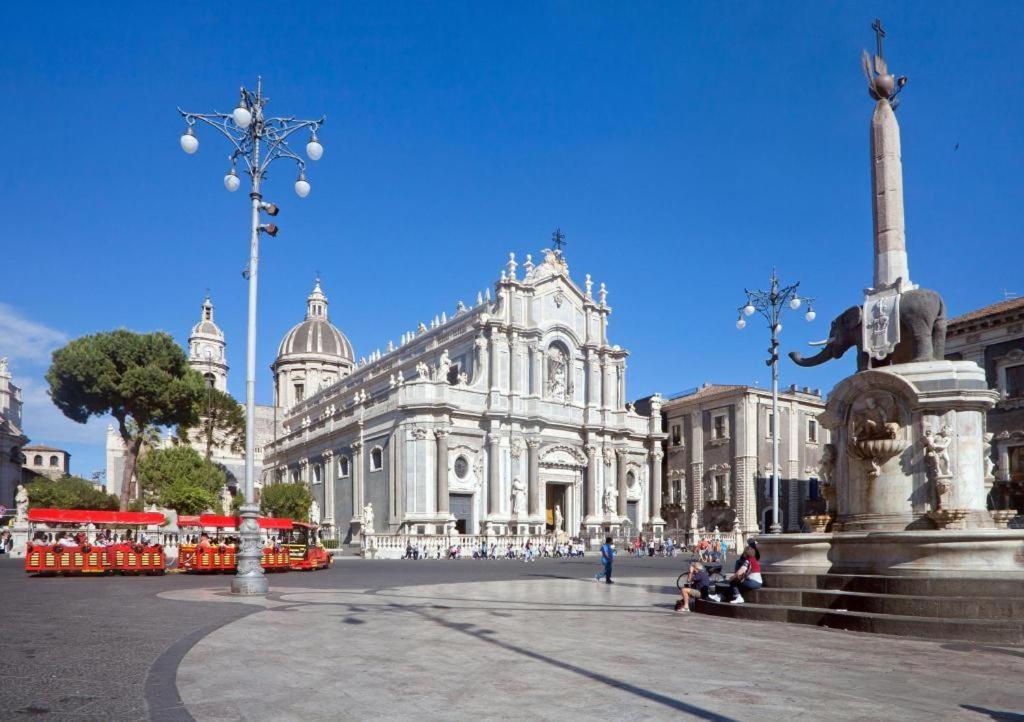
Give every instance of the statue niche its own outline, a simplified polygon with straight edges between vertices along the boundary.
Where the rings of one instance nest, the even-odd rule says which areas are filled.
[[[572,384],[571,360],[567,351],[560,343],[554,343],[548,349],[545,355],[546,385],[546,398],[563,403],[567,403],[571,401],[573,389]]]
[[[859,397],[851,404],[848,425],[848,449],[851,455],[864,461],[868,480],[872,481],[880,475],[882,467],[886,462],[906,449],[909,444],[903,437],[904,422],[897,399],[889,391],[877,390]]]

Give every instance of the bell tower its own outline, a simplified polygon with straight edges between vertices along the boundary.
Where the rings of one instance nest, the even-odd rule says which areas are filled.
[[[193,327],[189,340],[189,365],[205,377],[209,385],[222,391],[227,391],[227,377],[228,367],[225,354],[226,346],[223,333],[214,321],[214,307],[208,294],[202,304],[200,321]]]

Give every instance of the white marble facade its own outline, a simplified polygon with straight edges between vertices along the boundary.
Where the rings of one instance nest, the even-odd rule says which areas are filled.
[[[566,532],[595,535],[624,527],[660,530],[662,433],[659,409],[645,418],[626,405],[626,351],[608,342],[607,326],[610,310],[604,285],[595,294],[589,275],[582,289],[571,280],[564,254],[549,249],[536,267],[528,255],[520,270],[511,254],[492,301],[489,292],[470,307],[460,302],[450,317],[445,313],[363,360],[346,375],[283,411],[284,433],[267,447],[264,461],[268,479],[308,482],[323,511],[323,521],[340,541],[352,541],[361,534],[366,509],[373,509],[375,532],[435,533],[452,526],[464,533],[535,533],[553,529],[556,504],[564,516]]]

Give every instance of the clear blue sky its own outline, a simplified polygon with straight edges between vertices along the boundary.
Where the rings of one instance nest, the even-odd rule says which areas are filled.
[[[612,341],[630,349],[629,395],[676,391],[705,382],[768,384],[767,332],[752,323],[742,334],[732,327],[744,287],[764,286],[773,265],[819,299],[814,325],[794,314],[784,326],[784,350],[824,336],[831,316],[858,300],[871,279],[871,226],[867,132],[872,107],[859,66],[859,51],[874,44],[869,24],[880,13],[889,32],[887,52],[892,70],[910,77],[898,114],[902,127],[911,276],[944,294],[953,314],[1002,299],[1004,289],[1024,294],[1021,261],[1024,4],[928,2],[892,3],[333,3],[17,4],[6,8],[0,59],[7,139],[2,170],[4,277],[0,290],[0,346],[27,392],[25,428],[34,441],[68,446],[77,474],[103,468],[103,422],[77,428],[48,406],[42,381],[47,352],[66,338],[119,327],[169,331],[184,343],[208,286],[229,341],[230,390],[241,398],[244,388],[246,197],[223,191],[226,145],[208,132],[192,158],[180,152],[178,105],[192,110],[231,109],[239,86],[263,74],[272,112],[309,117],[327,113],[324,159],[311,168],[312,195],[300,202],[292,192],[293,170],[285,165],[268,180],[266,196],[282,205],[280,237],[263,245],[258,399],[271,400],[270,365],[283,332],[301,319],[314,272],[321,272],[332,318],[364,355],[495,281],[509,251],[538,253],[557,224],[568,234],[568,261],[578,281],[586,271],[609,287]],[[782,382],[828,388],[853,368],[853,357],[812,372],[784,364]]]

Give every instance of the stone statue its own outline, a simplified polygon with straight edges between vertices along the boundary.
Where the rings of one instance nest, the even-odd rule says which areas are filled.
[[[374,534],[374,514],[372,506],[372,503],[367,503],[363,509],[363,534]]]
[[[825,502],[825,515],[835,513],[836,490],[835,486],[836,454],[835,444],[827,443],[823,445],[822,454],[819,464],[819,478],[822,496]]]
[[[554,531],[559,532],[563,531],[563,524],[564,520],[562,512],[559,505],[556,504],[554,508]]]
[[[314,499],[311,504],[309,509],[308,516],[309,522],[312,524],[319,525],[321,521],[321,510],[318,502]]]
[[[603,500],[603,504],[604,512],[608,514],[614,514],[616,511],[616,502],[617,492],[612,485],[608,485],[604,491]]]
[[[518,477],[513,480],[511,489],[512,493],[512,516],[518,516],[524,513],[524,504],[526,493],[526,487],[522,480]]]
[[[231,515],[232,497],[230,490],[226,484],[221,488],[220,500],[223,511],[222,513],[226,516]]]
[[[19,522],[23,522],[27,521],[27,514],[29,503],[29,496],[26,488],[23,484],[18,484],[15,498],[16,508],[16,514],[15,521]]]
[[[451,367],[451,363],[448,350],[444,349],[440,357],[437,370],[437,380],[442,381],[446,381],[448,380]]]
[[[8,362],[8,357],[0,357],[0,375],[9,375]]]
[[[992,441],[994,437],[994,432],[986,432],[983,437],[984,443],[984,459],[985,479],[990,480],[994,478],[995,464],[992,459]]]
[[[953,475],[949,472],[949,445],[952,441],[951,429],[944,423],[938,433],[934,433],[931,428],[926,429],[923,441],[925,445],[925,466],[928,472],[929,480],[938,485],[941,479],[948,478]]]
[[[887,395],[869,396],[854,403],[852,410],[851,429],[851,436],[858,441],[894,439],[898,437],[900,429],[894,399]]]
[[[418,378],[422,380],[426,380],[430,378],[429,368],[425,362],[420,361],[416,365],[416,370]]]
[[[568,400],[571,394],[568,363],[566,356],[560,349],[552,347],[547,351],[547,394],[549,398],[561,401]]]

